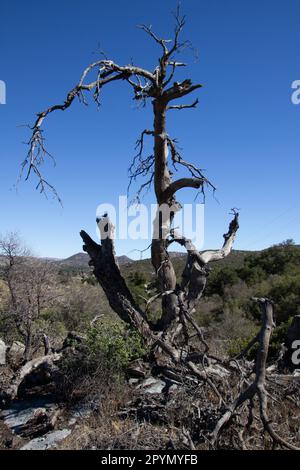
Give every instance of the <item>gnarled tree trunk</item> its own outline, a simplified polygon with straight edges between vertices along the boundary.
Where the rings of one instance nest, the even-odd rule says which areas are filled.
[[[203,192],[205,185],[215,189],[197,166],[184,160],[179,153],[176,144],[176,140],[171,138],[167,130],[167,117],[169,112],[197,107],[198,99],[190,104],[176,104],[177,100],[187,96],[202,86],[187,79],[180,82],[173,81],[178,67],[185,67],[186,63],[176,61],[177,54],[188,45],[188,41],[181,41],[181,34],[185,24],[185,17],[180,17],[179,8],[175,14],[175,33],[172,41],[159,38],[150,28],[144,25],[140,26],[159,46],[162,52],[156,68],[152,71],[133,65],[120,66],[112,60],[102,59],[91,64],[85,69],[78,83],[67,95],[64,103],[55,105],[38,114],[33,130],[27,157],[22,167],[28,167],[27,178],[32,172],[38,177],[40,190],[44,191],[49,188],[57,194],[54,189],[43,177],[40,171],[41,155],[46,155],[43,132],[41,126],[48,115],[58,110],[64,111],[71,106],[76,97],[84,101],[86,92],[93,91],[95,100],[98,104],[103,87],[113,82],[120,81],[126,82],[133,90],[135,100],[143,102],[150,99],[152,103],[153,113],[153,128],[143,130],[137,144],[139,150],[130,168],[130,182],[140,176],[148,176],[149,180],[143,184],[138,192],[137,198],[143,189],[153,184],[157,205],[151,248],[151,260],[157,276],[161,301],[161,314],[159,320],[154,324],[147,319],[147,309],[142,309],[137,305],[120,272],[114,252],[113,227],[106,215],[98,220],[101,236],[101,245],[97,244],[82,230],[81,235],[84,242],[84,249],[89,254],[95,275],[105,293],[112,308],[122,320],[129,324],[139,332],[151,350],[157,354],[161,351],[175,363],[185,360],[180,349],[183,343],[186,349],[184,356],[188,357],[188,322],[203,342],[201,330],[192,318],[197,304],[205,288],[209,263],[223,258],[229,254],[238,228],[238,215],[235,211],[221,249],[199,252],[192,242],[176,232],[173,227],[174,217],[181,207],[177,199],[177,192],[184,188],[194,188]],[[174,241],[185,247],[188,255],[182,278],[178,280],[168,252],[169,247]],[[175,167],[180,166],[188,170],[188,177],[172,180],[171,165]],[[153,156],[143,157],[144,141],[147,135],[153,138]],[[88,82],[88,77],[96,70],[96,80]],[[194,367],[188,366],[189,369],[195,371]]]

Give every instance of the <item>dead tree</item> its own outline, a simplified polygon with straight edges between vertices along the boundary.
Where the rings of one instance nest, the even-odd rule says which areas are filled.
[[[145,178],[137,194],[138,201],[144,190],[153,186],[157,203],[157,209],[151,245],[151,259],[158,280],[159,292],[146,301],[145,309],[137,304],[120,271],[115,253],[114,242],[114,229],[107,214],[97,220],[102,242],[97,243],[84,231],[79,232],[84,243],[83,249],[88,253],[95,277],[103,289],[111,307],[121,319],[139,332],[148,348],[148,361],[153,366],[151,370],[180,383],[182,377],[191,377],[196,383],[205,382],[218,398],[218,407],[226,407],[226,411],[221,415],[210,438],[210,444],[215,444],[221,432],[236,412],[248,400],[252,410],[254,398],[258,397],[261,419],[265,429],[276,443],[292,449],[296,448],[277,435],[268,417],[266,381],[266,364],[273,325],[273,306],[267,299],[259,299],[263,309],[263,319],[261,331],[250,344],[259,343],[254,380],[227,408],[217,385],[226,383],[226,375],[238,373],[244,376],[247,371],[237,358],[230,362],[211,356],[202,331],[194,319],[194,313],[205,289],[210,270],[209,263],[221,260],[230,254],[239,226],[239,213],[233,208],[232,218],[221,249],[200,252],[194,244],[174,229],[174,216],[181,208],[177,195],[182,188],[193,188],[203,193],[206,187],[215,188],[197,165],[183,159],[179,152],[176,139],[169,135],[167,128],[168,113],[195,108],[199,99],[184,104],[180,100],[202,87],[188,78],[182,81],[174,81],[178,69],[187,65],[177,60],[178,54],[189,45],[189,41],[182,41],[181,36],[185,22],[178,9],[175,14],[175,28],[173,40],[164,39],[155,34],[151,27],[142,25],[141,29],[154,41],[161,51],[158,63],[152,71],[132,64],[120,65],[106,58],[91,63],[83,72],[76,86],[69,91],[63,103],[54,105],[39,113],[33,126],[27,155],[22,165],[22,170],[27,180],[32,173],[38,178],[37,188],[43,193],[50,189],[59,198],[54,187],[44,178],[41,168],[45,158],[51,156],[46,149],[43,126],[45,119],[54,112],[67,110],[77,98],[85,104],[87,94],[91,92],[95,103],[99,105],[103,87],[116,82],[123,82],[132,89],[134,98],[139,104],[151,100],[153,115],[153,127],[142,131],[137,142],[137,153],[129,168],[130,183],[141,176]],[[168,249],[176,242],[187,250],[187,259],[181,278],[177,278]],[[154,322],[149,319],[148,312],[151,303],[159,300],[161,304],[159,319]],[[183,167],[188,173],[187,177],[174,178],[171,168]],[[153,139],[153,154],[146,157],[144,151],[146,138]],[[190,338],[196,335],[203,350],[196,351],[190,347]],[[185,434],[191,448],[195,447],[188,430]],[[50,350],[45,343],[45,351]]]
[[[28,249],[24,246],[16,233],[10,233],[5,237],[0,237],[0,254],[4,257],[3,271],[4,279],[7,283],[9,294],[9,304],[7,308],[8,316],[13,323],[25,346],[24,357],[25,362],[31,360],[35,348],[39,345],[41,338],[35,327],[36,321],[40,318],[42,310],[50,305],[57,296],[56,291],[54,293],[55,279],[53,266],[45,261],[34,258]]]
[[[178,150],[176,140],[169,135],[167,128],[167,114],[197,107],[198,100],[185,104],[179,101],[201,88],[201,84],[193,84],[189,78],[179,82],[174,80],[178,68],[186,67],[186,64],[177,60],[178,53],[189,46],[189,42],[180,40],[185,22],[178,9],[175,14],[175,28],[173,40],[163,39],[156,35],[150,27],[142,25],[141,29],[157,44],[161,51],[157,66],[151,71],[135,65],[120,65],[112,60],[102,59],[90,64],[84,71],[77,85],[67,93],[65,101],[61,104],[57,104],[38,114],[32,130],[27,157],[23,163],[23,171],[26,171],[26,179],[34,173],[39,181],[37,187],[43,192],[49,189],[56,191],[46,180],[41,173],[41,165],[48,154],[46,149],[42,125],[47,117],[56,111],[66,111],[76,99],[86,102],[86,94],[92,91],[94,101],[99,104],[102,91],[105,86],[117,82],[122,82],[131,87],[136,101],[142,103],[151,100],[153,112],[153,129],[143,129],[137,143],[138,152],[129,169],[130,182],[141,176],[147,177],[137,194],[138,199],[143,189],[153,185],[157,203],[156,225],[159,234],[154,234],[151,245],[151,259],[158,279],[159,294],[154,297],[161,299],[161,315],[157,323],[150,322],[147,317],[147,308],[143,309],[136,303],[120,271],[115,255],[113,235],[114,228],[106,215],[102,218],[97,220],[101,235],[101,244],[95,243],[84,230],[80,234],[84,243],[83,249],[89,254],[96,278],[103,289],[112,308],[122,320],[138,330],[156,359],[162,355],[168,357],[172,364],[184,363],[187,368],[201,379],[207,379],[207,374],[196,367],[189,359],[189,347],[187,343],[189,325],[203,341],[202,332],[193,319],[195,308],[204,291],[209,273],[209,263],[223,259],[230,253],[239,226],[238,221],[239,214],[234,210],[222,248],[199,252],[192,242],[176,232],[173,226],[174,216],[181,207],[177,197],[178,192],[184,188],[192,188],[203,192],[206,186],[215,189],[197,165],[183,159]],[[176,278],[175,272],[168,250],[172,243],[178,243],[187,250],[187,260],[181,279]],[[173,179],[171,167],[184,167],[188,173],[188,177]],[[149,158],[143,155],[145,138],[153,138],[153,153]]]

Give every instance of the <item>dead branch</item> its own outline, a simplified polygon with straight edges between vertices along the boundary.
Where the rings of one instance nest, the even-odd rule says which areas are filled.
[[[166,136],[168,146],[170,150],[172,162],[175,169],[177,164],[181,165],[188,169],[188,170],[192,176],[193,177],[204,182],[209,186],[215,191],[216,189],[214,185],[205,177],[202,170],[195,165],[190,163],[183,160],[178,150],[176,145],[176,141],[168,136]]]
[[[29,361],[22,367],[18,370],[12,382],[6,390],[1,391],[0,397],[4,403],[12,400],[17,396],[19,387],[24,380],[29,375],[35,370],[41,367],[47,368],[47,370],[51,370],[55,367],[55,363],[61,359],[61,354],[50,354],[45,356],[44,356],[33,359]]]
[[[207,181],[206,179],[198,178],[181,178],[171,183],[165,191],[164,194],[164,198],[167,200],[172,197],[175,193],[181,189],[188,188],[194,188],[198,189],[203,186],[203,184]]]
[[[263,298],[258,299],[253,299],[261,304],[262,308],[262,325],[259,336],[259,348],[256,360],[256,372],[254,381],[250,384],[246,390],[242,392],[228,408],[228,409],[219,420],[212,434],[212,443],[215,444],[222,429],[242,405],[245,401],[249,400],[253,402],[254,397],[256,394],[259,400],[260,415],[265,431],[267,431],[275,443],[292,450],[300,450],[299,448],[286,441],[274,431],[271,421],[268,416],[267,407],[268,409],[268,393],[266,389],[266,366],[268,355],[270,340],[274,326],[273,315],[273,304],[269,299]]]
[[[204,338],[204,336],[202,330],[192,317],[191,317],[187,311],[185,311],[184,314],[188,321],[193,327],[196,330],[197,334],[198,337],[205,348],[204,354],[205,354],[209,351],[209,347],[207,343]]]
[[[149,26],[142,24],[143,25],[138,25],[138,28],[142,29],[144,31],[156,42],[162,47],[164,56],[165,56],[168,54],[168,50],[166,44],[172,41],[167,39],[162,39],[157,36],[152,30],[152,26],[151,25]]]
[[[192,104],[188,105],[171,105],[167,107],[167,110],[171,110],[174,109],[178,110],[187,109],[196,108],[199,101],[197,98]]]
[[[227,233],[223,235],[224,239],[224,243],[222,249],[218,250],[209,250],[201,252],[200,256],[203,263],[206,264],[213,261],[217,261],[222,259],[227,256],[228,256],[231,251],[237,231],[239,227],[239,213],[234,209],[232,209],[234,217],[230,223],[229,228]]]
[[[146,157],[143,157],[144,145],[144,139],[146,135],[154,136],[154,131],[149,130],[145,129],[141,134],[140,138],[136,141],[136,145],[135,149],[139,151],[134,157],[128,171],[129,175],[129,181],[127,189],[127,195],[133,182],[137,180],[138,177],[150,175],[149,179],[141,185],[136,194],[135,198],[139,204],[140,202],[140,196],[144,190],[149,190],[153,181],[154,175],[153,169],[155,162],[154,155],[150,155]]]
[[[139,93],[151,88],[151,84],[155,85],[155,78],[153,74],[141,68],[132,65],[124,66],[119,65],[110,60],[101,60],[91,64],[84,70],[78,83],[67,95],[63,103],[52,106],[37,114],[37,118],[32,128],[32,135],[29,142],[29,149],[26,157],[22,164],[21,171],[21,177],[26,168],[28,169],[24,180],[27,180],[32,172],[38,177],[38,187],[44,194],[47,187],[58,197],[58,195],[54,187],[48,183],[41,173],[39,169],[44,162],[45,157],[51,157],[45,146],[45,140],[43,136],[43,131],[41,127],[46,117],[50,114],[56,111],[64,111],[69,108],[77,96],[84,103],[84,92],[89,92],[94,91],[94,100],[99,105],[99,95],[103,86],[117,80],[125,80],[133,76],[141,77],[148,81],[145,88],[134,84],[135,98],[139,100]],[[84,82],[89,73],[94,70],[97,72],[97,79],[89,83]],[[151,96],[150,90],[148,95]]]

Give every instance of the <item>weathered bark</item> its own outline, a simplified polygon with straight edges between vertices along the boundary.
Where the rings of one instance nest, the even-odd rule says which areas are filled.
[[[122,320],[137,329],[148,344],[152,341],[152,333],[148,322],[143,312],[136,304],[121,274],[115,254],[113,239],[113,227],[107,217],[98,221],[101,235],[101,245],[99,245],[92,240],[86,232],[82,231],[80,233],[84,243],[83,249],[88,253],[91,259],[90,263],[94,268],[94,274],[105,293],[111,307],[119,316]]]
[[[155,161],[154,176],[154,186],[158,206],[155,222],[154,232],[151,248],[151,255],[152,263],[157,275],[161,292],[170,291],[170,294],[163,297],[162,304],[162,313],[159,328],[164,329],[175,319],[178,313],[178,304],[176,294],[173,292],[176,286],[176,277],[173,265],[167,251],[167,237],[171,229],[171,225],[174,213],[166,214],[167,211],[161,210],[165,204],[170,208],[175,207],[176,202],[172,194],[169,198],[166,193],[171,183],[171,176],[168,168],[166,130],[166,108],[167,104],[164,98],[161,97],[154,100],[153,104],[154,118],[154,157]]]

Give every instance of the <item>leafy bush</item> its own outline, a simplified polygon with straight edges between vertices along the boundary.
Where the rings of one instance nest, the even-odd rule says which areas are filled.
[[[88,330],[85,341],[79,345],[74,342],[74,348],[64,355],[59,367],[62,379],[60,393],[65,400],[72,402],[82,398],[92,400],[94,395],[98,397],[112,388],[112,389],[124,382],[124,370],[130,361],[142,356],[145,352],[141,339],[136,332],[131,330],[125,324],[108,319],[104,321],[99,322]]]
[[[284,343],[286,339],[287,332],[292,322],[292,317],[289,318],[289,319],[275,328],[273,332],[270,344],[269,353],[269,357],[273,358],[277,358],[279,353],[280,352],[282,343]]]
[[[250,267],[249,265],[245,264],[245,266],[244,266],[238,270],[238,275],[248,286],[252,286],[262,281],[267,278],[267,274],[261,266],[254,266]]]
[[[252,339],[254,337],[248,336],[246,337],[240,337],[229,340],[227,351],[229,357],[234,357],[240,354],[247,346]],[[257,345],[253,345],[249,350],[246,355],[247,359],[251,360],[252,359],[253,359],[257,350]]]
[[[260,268],[268,275],[280,274],[281,275],[288,271],[296,266],[300,267],[300,251],[299,247],[295,246],[293,240],[289,240],[273,246],[263,251],[258,254],[252,255],[247,256],[245,260],[245,265],[247,268],[254,269]]]
[[[288,329],[292,321],[292,316],[286,322],[282,323],[274,329],[270,342],[268,358],[272,360],[277,359],[281,349],[282,344],[285,342]],[[250,341],[255,335],[255,333],[253,336],[236,338],[229,341],[228,354],[232,357],[237,355],[244,350]],[[246,359],[250,360],[255,359],[258,347],[258,343],[257,343],[250,348],[246,355]]]
[[[210,296],[216,294],[220,296],[224,296],[225,287],[232,286],[237,283],[239,279],[236,270],[228,267],[224,267],[224,268],[217,270],[210,275],[208,283],[205,293],[206,296]]]
[[[271,299],[275,302],[275,306],[276,320],[279,322],[285,322],[292,316],[300,314],[300,274],[293,276],[284,276],[276,280],[273,284],[268,294]]]
[[[90,363],[96,365],[100,360],[105,364],[107,368],[120,371],[126,367],[130,361],[142,356],[145,352],[141,338],[136,331],[134,331],[122,323],[111,320],[105,320],[107,321],[97,323],[96,327],[91,327],[87,334],[87,341],[88,355]]]

